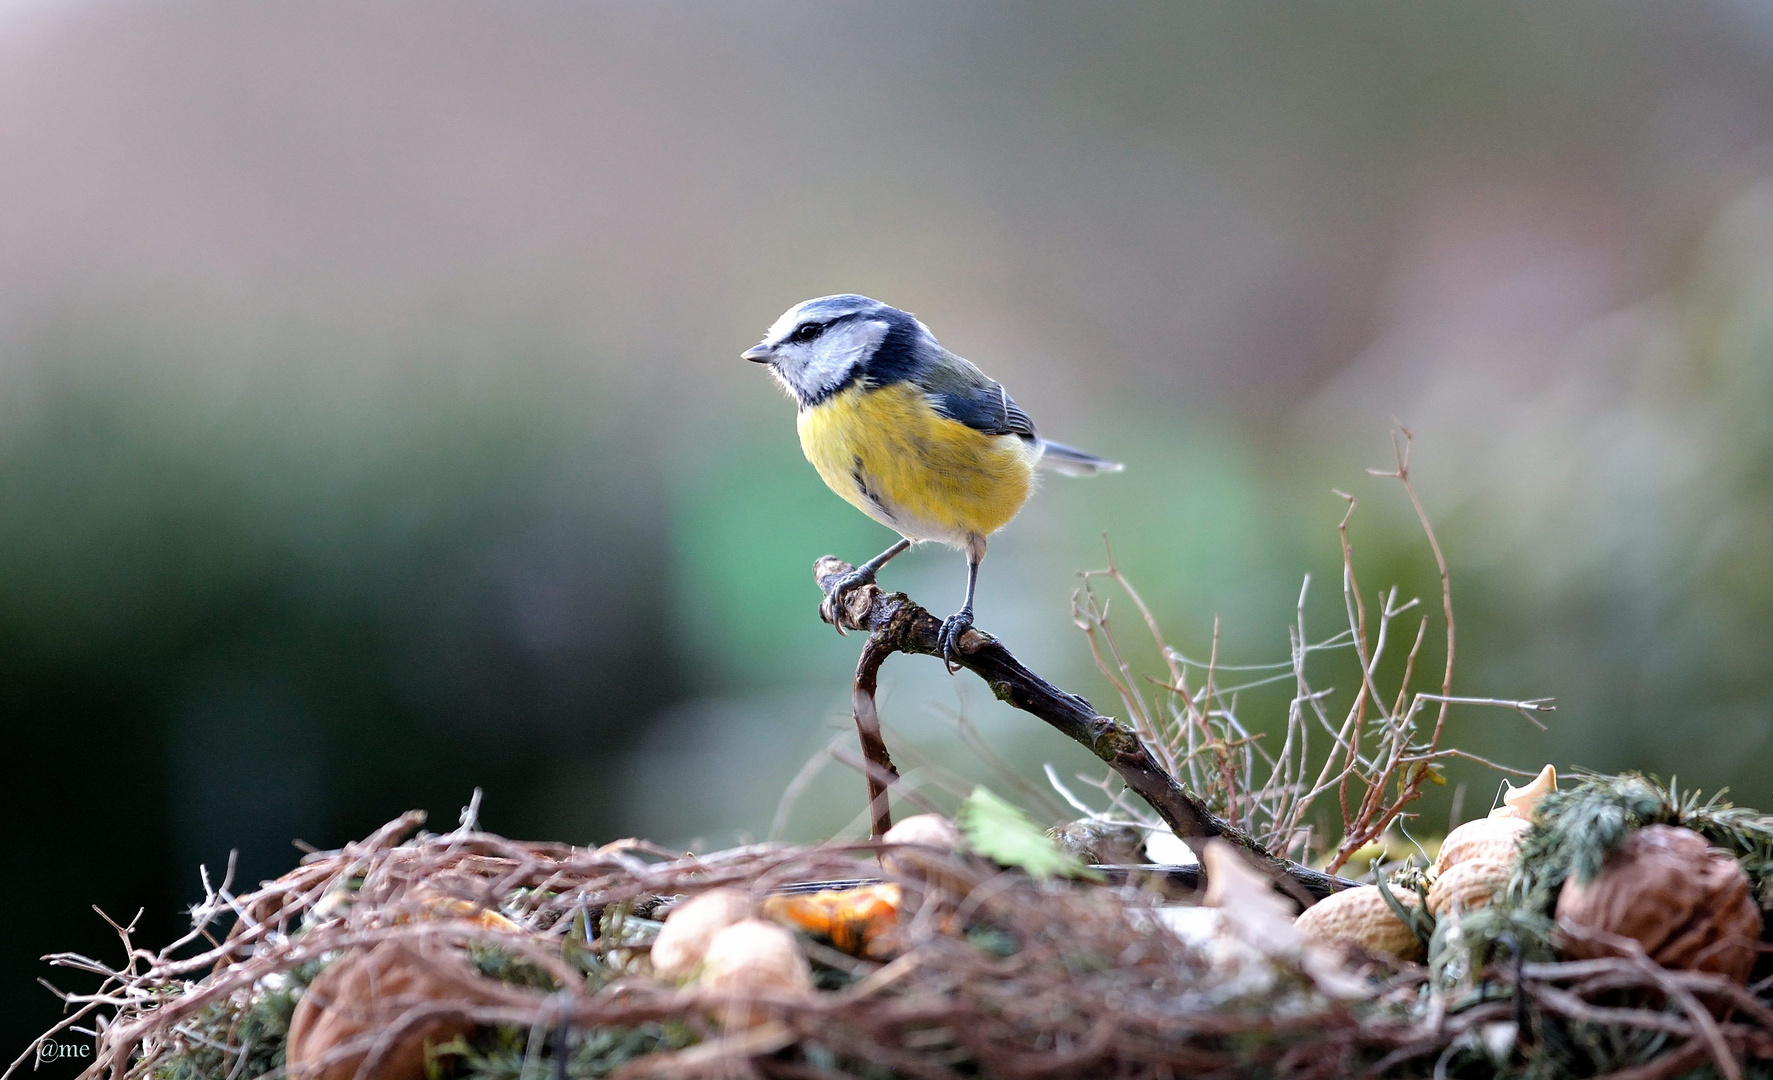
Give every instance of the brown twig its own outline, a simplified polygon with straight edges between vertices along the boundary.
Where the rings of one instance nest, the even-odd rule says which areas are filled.
[[[1391,765],[1369,786],[1355,821],[1348,823],[1342,843],[1329,865],[1338,870],[1355,851],[1381,834],[1419,794],[1437,756],[1450,705],[1455,664],[1456,622],[1453,613],[1448,565],[1410,474],[1410,458],[1414,433],[1399,424],[1392,436],[1396,470],[1367,470],[1371,476],[1396,479],[1406,493],[1435,560],[1440,582],[1445,636],[1445,659],[1441,693],[1437,697],[1419,693],[1408,711],[1401,719],[1395,712],[1385,717],[1393,726],[1389,749],[1384,751]],[[1421,747],[1408,747],[1405,736],[1414,729],[1409,722],[1428,699],[1440,702],[1432,732]],[[1361,652],[1365,691],[1372,696],[1374,707],[1384,713],[1386,707],[1373,682],[1373,670],[1377,665],[1377,655],[1369,662],[1364,651],[1364,614]],[[1407,752],[1418,755],[1419,761],[1405,765],[1397,797],[1387,805],[1384,799],[1385,788]],[[1421,640],[1421,634],[1408,659],[1405,679],[1398,696],[1403,699]],[[1345,517],[1342,531],[1345,559],[1348,553]],[[1386,617],[1396,614],[1387,602]],[[1358,588],[1353,595],[1359,604]]]
[[[1085,747],[1109,766],[1158,813],[1171,830],[1200,855],[1209,839],[1220,837],[1245,849],[1320,898],[1355,883],[1277,857],[1242,830],[1222,820],[1157,762],[1138,733],[1096,712],[1085,699],[1058,689],[1022,665],[999,641],[975,628],[962,635],[957,663],[982,678],[999,699],[1042,720]],[[871,725],[878,736],[878,716],[874,706],[875,682],[880,664],[894,652],[939,657],[941,621],[901,593],[885,593],[871,583],[851,591],[841,612],[833,602],[830,587],[853,567],[833,555],[817,561],[813,575],[826,596],[819,613],[826,622],[871,634],[858,670],[854,699],[859,733]]]
[[[700,856],[675,856],[634,840],[591,849],[512,841],[476,830],[421,835],[397,846],[324,851],[284,878],[236,898],[212,887],[193,921],[206,926],[223,911],[265,929],[250,950],[219,944],[227,962],[193,980],[166,951],[138,950],[119,926],[130,963],[118,970],[81,956],[76,965],[104,980],[98,993],[62,995],[74,1007],[110,1014],[83,1080],[143,1080],[201,1047],[219,1051],[239,1069],[247,1048],[212,1027],[240,1014],[275,974],[394,943],[405,970],[434,974],[454,989],[440,996],[352,1001],[371,1022],[363,1032],[308,1059],[305,1066],[372,1074],[377,1060],[429,1018],[448,1015],[504,1028],[625,1028],[669,1019],[687,1024],[703,1038],[701,1050],[661,1053],[630,1065],[678,1076],[716,1052],[735,1069],[787,1076],[769,1054],[790,1042],[807,1042],[908,1075],[958,1080],[984,1062],[994,1076],[1052,1075],[1055,1062],[1077,1073],[1152,1076],[1270,1065],[1291,1078],[1336,1076],[1327,1063],[1389,1048],[1390,1028],[1369,1029],[1339,1005],[1276,1019],[1257,1012],[1219,1012],[1212,1003],[1232,990],[1200,955],[1151,916],[1157,892],[1035,882],[1015,873],[996,874],[967,901],[984,925],[1014,928],[1021,946],[1009,957],[984,952],[952,931],[953,909],[927,904],[900,928],[906,951],[886,966],[838,959],[860,978],[845,989],[812,995],[759,995],[752,1002],[786,1032],[761,1045],[722,1039],[706,1019],[733,1001],[712,991],[629,975],[646,946],[625,944],[620,933],[568,940],[582,921],[626,903],[729,886],[762,897],[797,882],[853,879],[881,844],[758,845]],[[462,951],[471,946],[500,950],[545,970],[558,989],[494,982],[462,970]],[[490,929],[470,921],[476,910],[438,907],[440,896],[489,905],[517,927]],[[1320,1040],[1323,1060],[1293,1054],[1301,1034]],[[566,961],[578,950],[599,956],[585,975]],[[1240,1035],[1255,1038],[1234,1054],[1221,1044]],[[964,857],[953,856],[951,874],[976,872]],[[1114,958],[1079,971],[1078,956]],[[925,886],[889,872],[903,888]]]
[[[866,772],[869,800],[872,838],[882,838],[892,826],[887,787],[899,777],[881,734],[876,699],[879,669],[893,650],[883,647],[878,637],[872,635],[865,644],[857,666],[852,697],[853,714],[862,751],[869,766]]]
[[[808,994],[759,993],[749,1004],[768,1016],[769,1038],[754,1042],[710,1022],[734,1001],[696,984],[683,989],[645,976],[644,945],[629,941],[599,914],[665,896],[733,887],[758,898],[803,883],[855,880],[882,844],[762,845],[686,857],[634,840],[592,849],[516,841],[464,829],[318,853],[289,875],[238,896],[211,885],[193,915],[196,928],[230,916],[255,928],[250,950],[235,942],[211,948],[212,971],[133,944],[131,926],[114,922],[127,960],[116,970],[88,957],[60,957],[103,980],[96,992],[62,994],[71,1008],[99,1014],[97,1046],[82,1080],[142,1080],[191,1067],[194,1050],[221,1050],[223,1061],[194,1075],[255,1080],[243,1064],[247,1049],[229,1028],[279,974],[393,943],[408,971],[438,975],[452,990],[437,997],[400,996],[348,1003],[373,1022],[305,1064],[364,1073],[428,1017],[447,1015],[516,1031],[630,1028],[666,1020],[685,1025],[702,1039],[700,1047],[632,1059],[620,1075],[688,1075],[716,1062],[731,1075],[831,1076],[788,1048],[795,1043],[918,1077],[1109,1075],[1135,1078],[1270,1075],[1289,1080],[1428,1074],[1422,1063],[1478,1051],[1474,1034],[1517,1013],[1517,1002],[1491,999],[1443,1009],[1420,1009],[1429,972],[1420,966],[1364,967],[1370,998],[1342,1001],[1297,991],[1312,970],[1276,960],[1294,975],[1254,998],[1242,964],[1226,967],[1162,927],[1156,889],[1107,889],[999,873],[974,888],[963,907],[925,903],[900,924],[903,952],[885,965],[809,950],[856,980],[842,989]],[[1773,1012],[1751,990],[1715,973],[1666,970],[1633,955],[1521,966],[1484,980],[1521,995],[1534,1020],[1520,1029],[1531,1062],[1533,1032],[1543,1023],[1600,1024],[1617,1033],[1660,1034],[1668,1043],[1596,1065],[1633,1080],[1656,1080],[1712,1063],[1773,1060]],[[462,953],[470,947],[501,951],[547,972],[554,989],[493,981],[464,970]],[[974,915],[978,925],[1013,931],[1018,949],[1007,955],[985,951],[956,930]],[[977,873],[964,857],[929,853],[944,868],[920,878],[885,869],[885,878],[914,893],[938,876]],[[516,925],[496,930],[471,921],[484,904]],[[1714,1020],[1699,1001],[1731,1008]],[[441,897],[470,901],[467,909],[437,903]],[[262,1080],[298,1074],[273,1069]]]

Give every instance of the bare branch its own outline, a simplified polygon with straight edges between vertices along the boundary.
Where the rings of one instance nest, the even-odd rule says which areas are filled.
[[[1038,717],[1088,749],[1115,770],[1199,856],[1214,836],[1230,841],[1299,882],[1314,895],[1322,896],[1354,883],[1276,857],[1246,833],[1222,820],[1157,762],[1136,732],[1096,713],[1086,700],[1058,689],[1028,670],[995,639],[975,628],[961,636],[958,663],[982,678],[1000,700]],[[871,634],[864,656],[878,654],[880,660],[895,652],[941,657],[940,621],[903,594],[886,594],[875,585],[864,585],[848,593],[845,608],[837,610],[828,588],[852,567],[836,557],[826,556],[815,565],[815,579],[827,593],[820,617]]]

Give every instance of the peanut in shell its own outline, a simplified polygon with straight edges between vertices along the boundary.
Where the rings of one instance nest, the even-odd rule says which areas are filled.
[[[1512,864],[1522,838],[1531,826],[1527,820],[1516,817],[1486,817],[1467,822],[1451,831],[1441,845],[1434,867],[1436,874],[1444,874],[1450,868],[1462,862],[1478,859],[1485,859]]]
[[[1428,893],[1428,908],[1437,919],[1452,907],[1462,911],[1472,911],[1489,905],[1507,885],[1511,870],[1511,862],[1482,857],[1466,859],[1452,865],[1434,879]]]
[[[724,1007],[716,1011],[715,1018],[730,1032],[754,1027],[768,1020],[770,998],[801,998],[813,993],[814,985],[809,961],[792,932],[772,922],[754,918],[733,923],[717,933],[709,943],[696,983],[702,988],[730,996]]]
[[[1344,943],[1357,945],[1368,952],[1411,960],[1422,960],[1426,948],[1411,928],[1399,919],[1375,885],[1363,885],[1336,893],[1319,901],[1300,915],[1294,925],[1304,938],[1318,944]],[[1392,894],[1407,907],[1419,906],[1421,901],[1415,893],[1400,887],[1393,887]]]

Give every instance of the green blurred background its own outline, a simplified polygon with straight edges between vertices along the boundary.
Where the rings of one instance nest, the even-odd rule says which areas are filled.
[[[816,622],[815,556],[867,557],[890,537],[823,489],[797,450],[790,403],[740,353],[788,304],[856,290],[909,309],[1005,383],[1048,433],[1129,463],[1122,476],[1049,483],[986,561],[978,616],[1036,669],[1111,706],[1068,609],[1077,570],[1101,564],[1103,531],[1179,645],[1204,652],[1217,615],[1230,660],[1280,660],[1302,574],[1314,573],[1312,622],[1328,633],[1339,619],[1336,486],[1355,493],[1363,585],[1433,590],[1432,566],[1400,492],[1362,470],[1388,464],[1394,416],[1418,432],[1417,478],[1453,568],[1465,694],[1559,698],[1547,734],[1506,713],[1456,711],[1452,741],[1522,766],[1641,767],[1773,805],[1773,9],[1764,4],[541,3],[11,0],[0,6],[0,709],[10,882],[0,893],[0,1034],[17,1047],[58,1014],[35,957],[54,948],[118,956],[93,903],[163,942],[232,847],[248,883],[292,866],[291,838],[334,846],[415,805],[446,826],[479,784],[490,829],[588,844],[633,834],[711,846],[769,834],[791,777],[847,728],[848,675],[859,645]],[[889,664],[884,715],[905,766],[1005,786],[956,732],[961,717],[1027,777],[1089,764],[1054,736],[926,661]],[[864,799],[855,774],[828,764],[783,815],[788,839],[853,830]],[[884,575],[942,612],[959,603],[961,559],[926,549]],[[1424,807],[1424,831],[1444,829],[1459,782],[1475,814],[1498,778],[1469,767]],[[1272,727],[1286,699],[1255,696],[1243,708]]]

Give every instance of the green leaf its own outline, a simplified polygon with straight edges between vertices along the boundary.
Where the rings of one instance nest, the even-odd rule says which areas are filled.
[[[961,803],[955,819],[972,850],[1004,866],[1019,868],[1035,878],[1070,877],[1101,881],[1103,877],[1076,857],[1060,848],[1021,810],[980,785]]]

